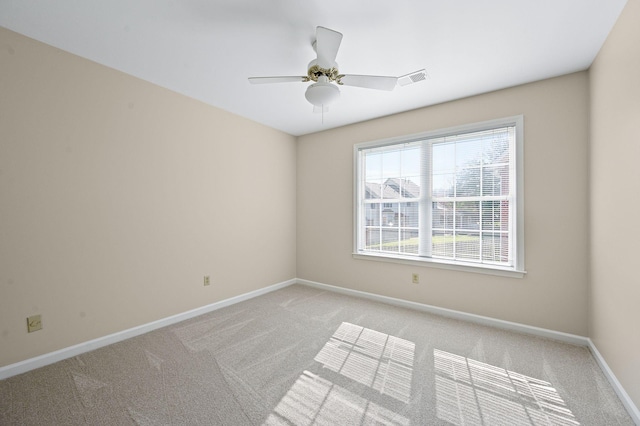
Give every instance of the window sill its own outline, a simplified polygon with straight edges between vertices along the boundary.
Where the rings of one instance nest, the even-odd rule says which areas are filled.
[[[508,268],[503,268],[495,266],[480,264],[474,264],[437,259],[425,258],[418,258],[406,256],[390,255],[386,255],[382,253],[353,253],[353,258],[361,260],[378,261],[417,266],[430,267],[474,273],[484,274],[516,278],[522,278],[526,275],[526,271],[521,271]]]

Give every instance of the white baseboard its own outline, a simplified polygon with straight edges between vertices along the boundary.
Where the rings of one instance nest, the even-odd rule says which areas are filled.
[[[415,302],[344,288],[302,279],[296,281],[301,284],[349,295],[365,298],[372,300],[431,313],[447,317],[490,326],[548,338],[564,342],[582,346],[588,346],[588,338],[581,336],[531,326],[463,312]]]
[[[302,279],[298,279],[297,283],[348,295],[366,298],[372,300],[418,310],[452,318],[538,336],[552,339],[572,344],[588,347],[629,414],[636,425],[640,425],[640,412],[608,366],[606,362],[590,339],[586,337],[560,332],[492,318],[409,301],[326,284]]]
[[[636,425],[640,425],[640,411],[631,399],[617,379],[615,375],[606,362],[591,339],[589,337],[588,342],[588,346],[590,350],[604,374],[610,383]]]
[[[4,379],[72,357],[155,330],[164,327],[250,299],[288,286],[297,282],[295,278],[240,295],[182,313],[145,324],[92,340],[5,366],[0,368],[0,380]]]

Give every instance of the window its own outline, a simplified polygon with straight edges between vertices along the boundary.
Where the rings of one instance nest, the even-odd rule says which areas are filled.
[[[524,273],[522,191],[522,116],[499,120],[390,140],[360,144],[355,147],[355,183],[356,187],[355,220],[355,256],[361,256],[408,261],[427,262],[441,266],[495,273],[495,271]]]

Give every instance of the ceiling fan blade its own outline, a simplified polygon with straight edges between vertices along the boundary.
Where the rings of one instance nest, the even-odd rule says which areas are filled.
[[[341,33],[319,26],[316,29],[316,44],[315,44],[317,55],[317,63],[320,67],[328,69],[334,66],[337,53],[343,36]]]
[[[274,77],[249,77],[248,79],[250,83],[255,84],[266,84],[276,83],[299,82],[303,82],[307,81],[307,77],[301,76],[278,76]]]
[[[353,86],[373,89],[390,91],[394,89],[397,84],[398,79],[397,77],[364,75],[343,75],[340,79],[340,83],[346,86]]]

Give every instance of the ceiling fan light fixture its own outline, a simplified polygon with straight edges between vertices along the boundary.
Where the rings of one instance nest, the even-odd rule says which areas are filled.
[[[340,96],[340,92],[338,88],[335,84],[330,83],[326,77],[322,76],[317,82],[309,86],[306,91],[305,94],[306,99],[313,105],[319,107],[326,106],[338,100]]]

